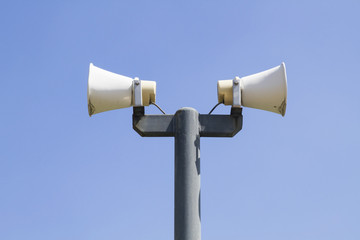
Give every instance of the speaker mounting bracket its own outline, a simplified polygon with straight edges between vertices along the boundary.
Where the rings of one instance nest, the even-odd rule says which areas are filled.
[[[140,78],[135,77],[133,81],[134,100],[134,106],[138,107],[139,106],[143,106],[142,95],[142,91],[141,80],[138,79]]]
[[[133,107],[133,128],[140,136],[145,137],[176,137],[176,115],[178,112],[174,114],[146,115],[145,112],[144,107]],[[242,128],[242,108],[236,108],[232,107],[230,115],[198,114],[198,118],[199,132],[201,137],[232,137],[236,135]],[[182,109],[178,110],[182,112]]]
[[[233,102],[232,107],[239,108],[241,107],[241,88],[242,82],[240,78],[236,76],[233,80]]]

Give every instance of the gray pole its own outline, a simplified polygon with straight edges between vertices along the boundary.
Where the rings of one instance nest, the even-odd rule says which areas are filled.
[[[200,137],[233,137],[242,129],[242,112],[241,108],[231,108],[231,115],[219,115],[199,114],[194,108],[183,108],[177,111],[175,115],[145,115],[144,107],[134,107],[133,120],[133,129],[143,137],[175,137],[175,193],[174,240],[201,240],[200,209]]]
[[[174,236],[175,240],[201,240],[200,208],[200,139],[199,114],[194,108],[182,108],[176,112],[175,117],[175,199],[175,213]]]

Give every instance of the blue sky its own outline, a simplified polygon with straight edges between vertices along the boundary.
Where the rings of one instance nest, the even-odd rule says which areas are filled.
[[[360,3],[356,1],[230,1],[14,1],[2,2],[0,10],[1,40],[0,49],[1,83],[0,212],[0,239],[12,240],[117,239],[173,239],[174,143],[173,138],[142,138],[132,129],[131,108],[101,113],[88,118],[86,97],[89,63],[119,74],[157,81],[157,103],[170,115],[183,106],[192,107],[206,114],[217,102],[216,87],[217,80],[250,75],[286,62],[288,82],[288,103],[285,117],[268,112],[245,108],[243,130],[233,138],[201,138],[201,206],[203,239],[296,240],[342,239],[355,240],[360,238],[360,166],[359,141],[360,99],[359,88],[360,48],[359,17]],[[215,114],[229,114],[230,107],[219,106]],[[147,114],[159,114],[158,110],[152,106],[146,108]]]

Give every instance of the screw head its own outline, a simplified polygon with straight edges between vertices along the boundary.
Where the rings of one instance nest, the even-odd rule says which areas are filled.
[[[239,77],[235,77],[233,80],[233,82],[236,86],[237,85],[240,83],[240,78]]]

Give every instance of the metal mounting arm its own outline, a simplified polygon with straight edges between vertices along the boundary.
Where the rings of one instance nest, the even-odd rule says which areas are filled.
[[[201,137],[232,137],[236,135],[242,128],[242,108],[231,108],[231,115],[219,115],[199,114],[199,118],[200,134]],[[143,137],[175,137],[175,126],[174,128],[175,120],[174,115],[145,115],[144,107],[133,107],[133,127],[136,132]]]

